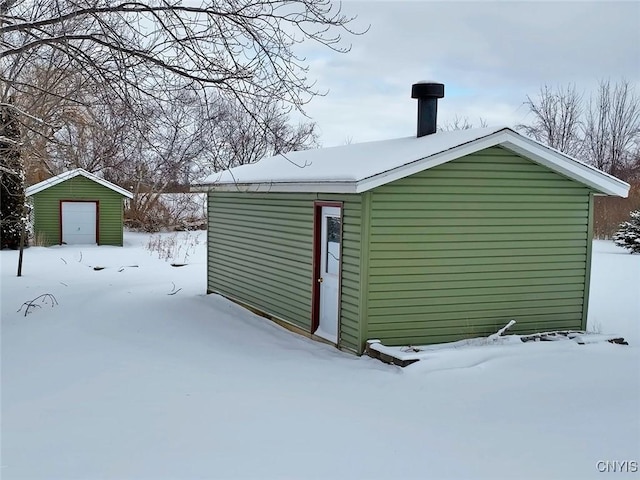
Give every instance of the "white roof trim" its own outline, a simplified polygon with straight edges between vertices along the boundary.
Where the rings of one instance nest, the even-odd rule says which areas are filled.
[[[127,198],[133,198],[133,194],[127,190],[120,187],[80,168],[68,171],[56,176],[38,183],[27,188],[25,191],[25,196],[31,196],[58,184],[80,175],[99,184],[124,196]]]

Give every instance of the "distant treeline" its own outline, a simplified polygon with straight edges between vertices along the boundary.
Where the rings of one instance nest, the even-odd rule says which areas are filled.
[[[610,239],[622,222],[629,220],[629,215],[631,211],[640,209],[640,180],[630,181],[631,187],[628,198],[596,196],[594,204],[594,232],[595,238],[604,239]]]

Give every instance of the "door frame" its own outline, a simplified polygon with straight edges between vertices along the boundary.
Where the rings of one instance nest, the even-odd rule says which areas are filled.
[[[63,243],[63,231],[62,210],[62,206],[63,202],[76,203],[94,203],[96,212],[96,223],[95,227],[96,239],[96,244],[100,245],[99,215],[100,212],[99,207],[99,200],[89,200],[67,199],[60,199],[59,202],[59,244],[62,245]]]
[[[341,233],[341,251],[338,278],[338,316],[337,343],[340,344],[341,332],[341,294],[342,272],[342,245],[344,226],[343,220],[344,214],[344,206],[343,202],[331,201],[314,201],[313,210],[313,236],[312,259],[312,309],[311,328],[310,333],[313,335],[319,326],[320,300],[320,284],[317,280],[320,278],[322,221],[322,207],[340,207]]]

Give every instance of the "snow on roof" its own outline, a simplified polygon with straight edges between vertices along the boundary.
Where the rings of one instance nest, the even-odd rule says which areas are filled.
[[[307,192],[360,193],[492,146],[502,146],[568,177],[587,185],[602,193],[624,197],[628,195],[629,185],[620,180],[522,135],[506,127],[492,127],[444,132],[439,132],[421,137],[410,137],[294,152],[264,158],[256,163],[239,166],[210,176],[194,190],[204,190],[211,188],[224,191]]]
[[[77,168],[63,173],[28,187],[25,191],[25,196],[31,196],[42,191],[60,183],[80,175],[120,194],[128,198],[134,198],[132,193],[85,170],[81,168]]]

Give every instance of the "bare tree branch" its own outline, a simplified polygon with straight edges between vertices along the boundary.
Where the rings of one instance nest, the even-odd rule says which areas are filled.
[[[341,45],[341,32],[356,33],[347,26],[353,19],[342,14],[340,7],[327,0],[237,0],[204,2],[198,6],[181,5],[162,0],[114,3],[105,1],[31,0],[12,3],[0,13],[0,60],[23,55],[33,50],[48,52],[55,50],[67,55],[78,68],[109,78],[115,71],[124,83],[152,95],[148,88],[155,82],[168,88],[183,86],[203,88],[210,86],[221,88],[238,97],[276,98],[299,108],[318,92],[306,78],[307,69],[292,48],[306,39],[345,53],[350,47]],[[149,84],[139,85],[143,71]]]

